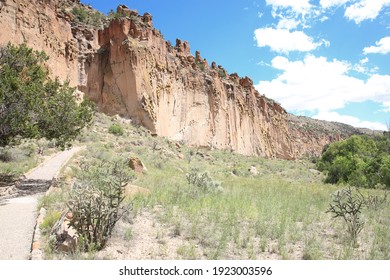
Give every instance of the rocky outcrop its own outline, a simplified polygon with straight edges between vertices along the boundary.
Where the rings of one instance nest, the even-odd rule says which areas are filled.
[[[235,73],[229,75],[223,67],[212,61],[211,68],[198,50],[193,57],[188,42],[177,39],[175,46],[165,41],[160,32],[153,28],[150,14],[136,15],[132,10],[130,16],[114,20],[104,30],[100,30],[98,35],[100,48],[91,63],[87,85],[81,89],[106,113],[128,117],[145,126],[155,135],[163,136],[194,146],[230,150],[241,154],[293,159],[306,155],[319,155],[326,144],[345,138],[358,131],[350,126],[344,133],[339,133],[335,125],[330,129],[322,129],[308,120],[306,126],[294,121],[279,104],[259,93],[253,86],[253,81],[248,77],[241,78]]]
[[[349,137],[355,134],[362,134],[367,132],[363,129],[356,128],[342,123],[323,121],[301,116],[297,116],[289,114],[288,116],[289,128],[289,132],[292,137],[292,145],[297,149],[297,157],[305,156],[306,157],[319,156],[326,145]]]
[[[131,157],[128,162],[129,167],[134,171],[139,174],[144,173],[142,172],[147,172],[147,169],[144,164],[139,158],[135,157]]]

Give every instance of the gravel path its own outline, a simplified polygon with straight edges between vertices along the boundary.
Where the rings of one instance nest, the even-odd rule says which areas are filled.
[[[46,161],[36,168],[30,171],[26,174],[26,179],[34,179],[47,180],[51,180],[55,177],[56,177],[62,166],[76,153],[82,149],[84,148],[80,147],[74,147],[74,148],[62,152],[57,154],[48,160]]]
[[[25,260],[30,258],[31,245],[37,214],[37,205],[38,199],[42,194],[40,195],[29,196],[10,199],[0,202],[0,235],[1,239],[0,244],[0,260]],[[33,179],[50,180],[56,177],[62,166],[76,153],[83,148],[75,147],[72,149],[59,153],[52,157],[36,168],[26,174],[26,179]]]

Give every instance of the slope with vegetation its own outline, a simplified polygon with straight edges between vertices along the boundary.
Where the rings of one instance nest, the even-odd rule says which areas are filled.
[[[61,186],[42,200],[42,205],[48,209],[48,220],[55,213],[62,213],[69,206],[69,197],[74,197],[72,187],[78,191],[80,183],[98,187],[110,183],[92,170],[88,166],[103,166],[117,162],[125,162],[136,155],[147,167],[147,171],[129,176],[131,184],[138,185],[136,193],[127,194],[123,188],[120,214],[122,218],[118,220],[102,250],[98,251],[90,247],[86,252],[80,247],[73,253],[59,253],[48,243],[45,258],[142,259],[390,259],[390,222],[389,217],[390,209],[385,193],[381,190],[365,190],[358,193],[352,188],[350,195],[353,199],[360,198],[361,204],[355,216],[344,213],[348,222],[336,219],[331,206],[336,210],[338,204],[343,208],[348,202],[348,193],[337,186],[323,183],[325,177],[314,169],[315,165],[307,160],[296,161],[274,160],[244,156],[224,151],[191,148],[176,142],[153,136],[144,128],[132,125],[126,120],[97,113],[93,126],[85,130],[78,140],[89,148],[63,171]],[[108,132],[113,125],[123,128],[123,134],[117,135]],[[127,165],[121,165],[121,172],[131,172]],[[96,183],[95,178],[102,178],[102,182]],[[102,176],[113,179],[114,174],[107,176]],[[356,228],[359,223],[363,226]],[[355,229],[358,233],[353,235]]]

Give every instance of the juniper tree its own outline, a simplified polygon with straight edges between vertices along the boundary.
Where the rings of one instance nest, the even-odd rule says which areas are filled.
[[[9,43],[9,44],[0,48],[0,146],[5,146],[14,143],[23,138],[40,138],[55,139],[57,146],[64,147],[79,134],[80,130],[90,122],[92,117],[92,110],[88,101],[82,101],[79,105],[74,96],[75,89],[69,86],[68,82],[61,84],[57,78],[53,80],[49,76],[49,71],[42,65],[48,60],[48,56],[43,52],[35,51],[23,44],[19,46],[15,46]]]

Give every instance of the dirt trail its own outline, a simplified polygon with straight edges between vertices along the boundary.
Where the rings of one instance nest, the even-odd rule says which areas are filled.
[[[37,215],[36,211],[38,198],[44,194],[38,194],[36,195],[14,198],[3,201],[0,202],[0,235],[2,240],[0,243],[0,260],[24,260],[30,258],[31,244]],[[56,177],[61,168],[73,155],[81,150],[81,147],[76,147],[59,153],[47,160],[39,166],[26,174],[27,179],[51,180]]]

